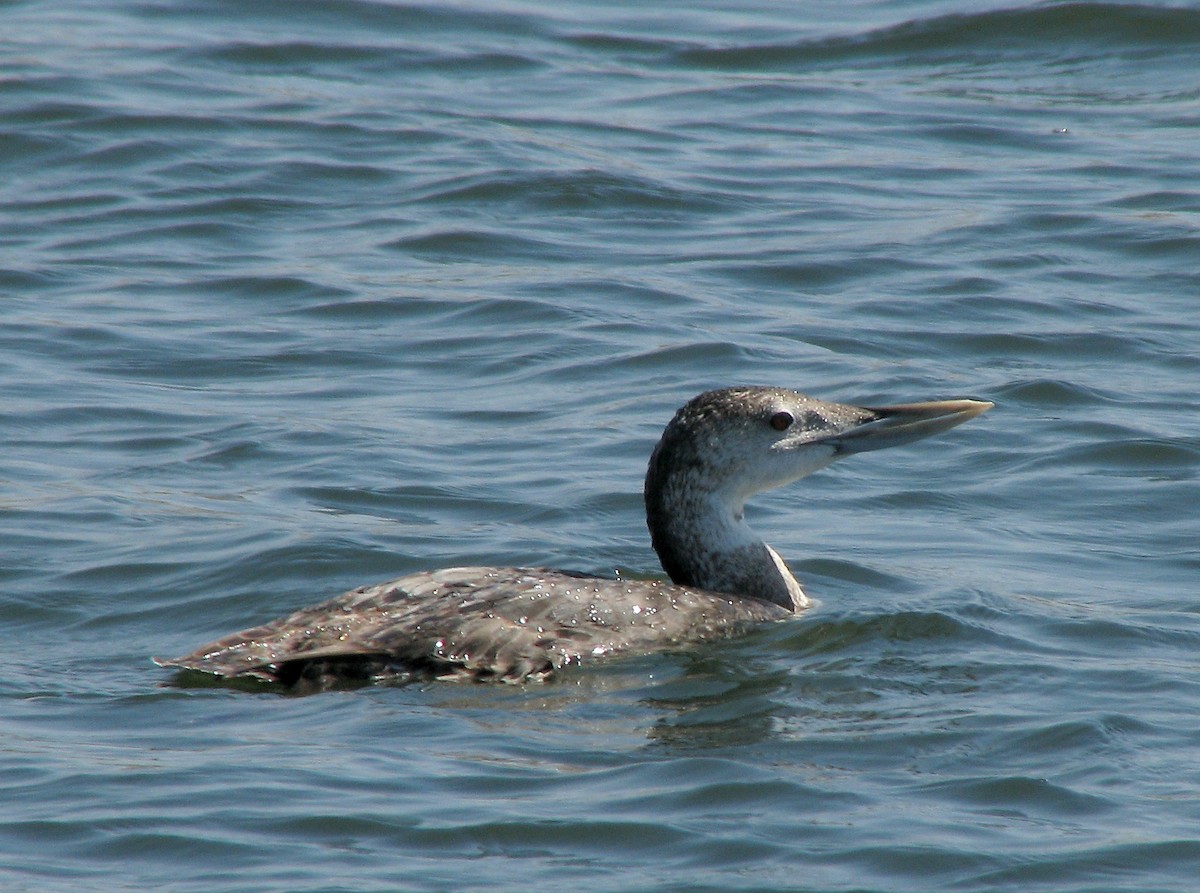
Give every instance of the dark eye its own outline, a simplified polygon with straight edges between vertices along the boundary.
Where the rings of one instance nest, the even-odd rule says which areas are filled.
[[[781,432],[787,430],[794,422],[794,418],[791,413],[785,411],[781,411],[774,414],[770,419],[770,424],[773,429]]]

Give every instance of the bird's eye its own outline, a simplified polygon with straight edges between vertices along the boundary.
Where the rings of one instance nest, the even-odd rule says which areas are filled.
[[[769,423],[774,430],[782,432],[790,428],[794,421],[792,414],[786,411],[780,411],[771,416]]]

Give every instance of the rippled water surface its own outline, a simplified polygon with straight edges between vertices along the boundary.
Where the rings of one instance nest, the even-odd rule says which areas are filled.
[[[1200,12],[1189,5],[937,1],[787,4],[117,2],[0,4],[0,637],[0,886],[9,891],[532,891],[1194,891],[1200,871],[1200,485]],[[641,516],[644,460],[672,410],[698,390],[732,383],[779,383],[831,399],[881,402],[968,395],[997,402],[994,412],[934,441],[850,460],[751,505],[752,520],[820,601],[808,614],[729,643],[596,665],[539,686],[412,684],[298,698],[218,687],[180,687],[148,661],[359,585],[448,564],[554,565],[592,573],[659,574]]]

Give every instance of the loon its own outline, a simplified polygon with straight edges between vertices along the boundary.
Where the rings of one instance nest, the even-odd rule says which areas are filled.
[[[701,393],[677,411],[651,455],[643,489],[651,542],[672,582],[606,578],[543,568],[459,567],[412,574],[386,583],[358,588],[331,600],[211,642],[180,658],[155,660],[160,666],[204,673],[222,680],[258,680],[305,694],[348,684],[438,678],[516,682],[544,680],[560,669],[620,653],[638,653],[735,635],[764,622],[789,618],[809,605],[807,596],[780,555],[751,531],[743,517],[744,503],[754,494],[795,481],[846,455],[909,443],[964,423],[994,406],[989,402],[961,399],[869,408],[821,401],[792,390],[773,387],[733,387]]]

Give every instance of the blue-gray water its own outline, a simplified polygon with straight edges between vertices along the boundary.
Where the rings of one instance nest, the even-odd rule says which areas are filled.
[[[7,891],[1006,891],[1195,891],[1200,869],[1200,74],[1200,12],[1194,7],[1080,2],[634,3],[104,2],[0,4],[0,886]],[[790,560],[819,607],[732,643],[611,663],[529,687],[426,684],[296,698],[219,688],[180,688],[149,661],[360,585],[428,567],[482,563],[550,565],[597,573],[659,574],[640,515],[643,462],[673,408],[701,389],[732,383],[778,383],[831,399],[879,402],[961,395],[997,401],[994,412],[933,441],[849,460],[751,506],[751,523]]]

